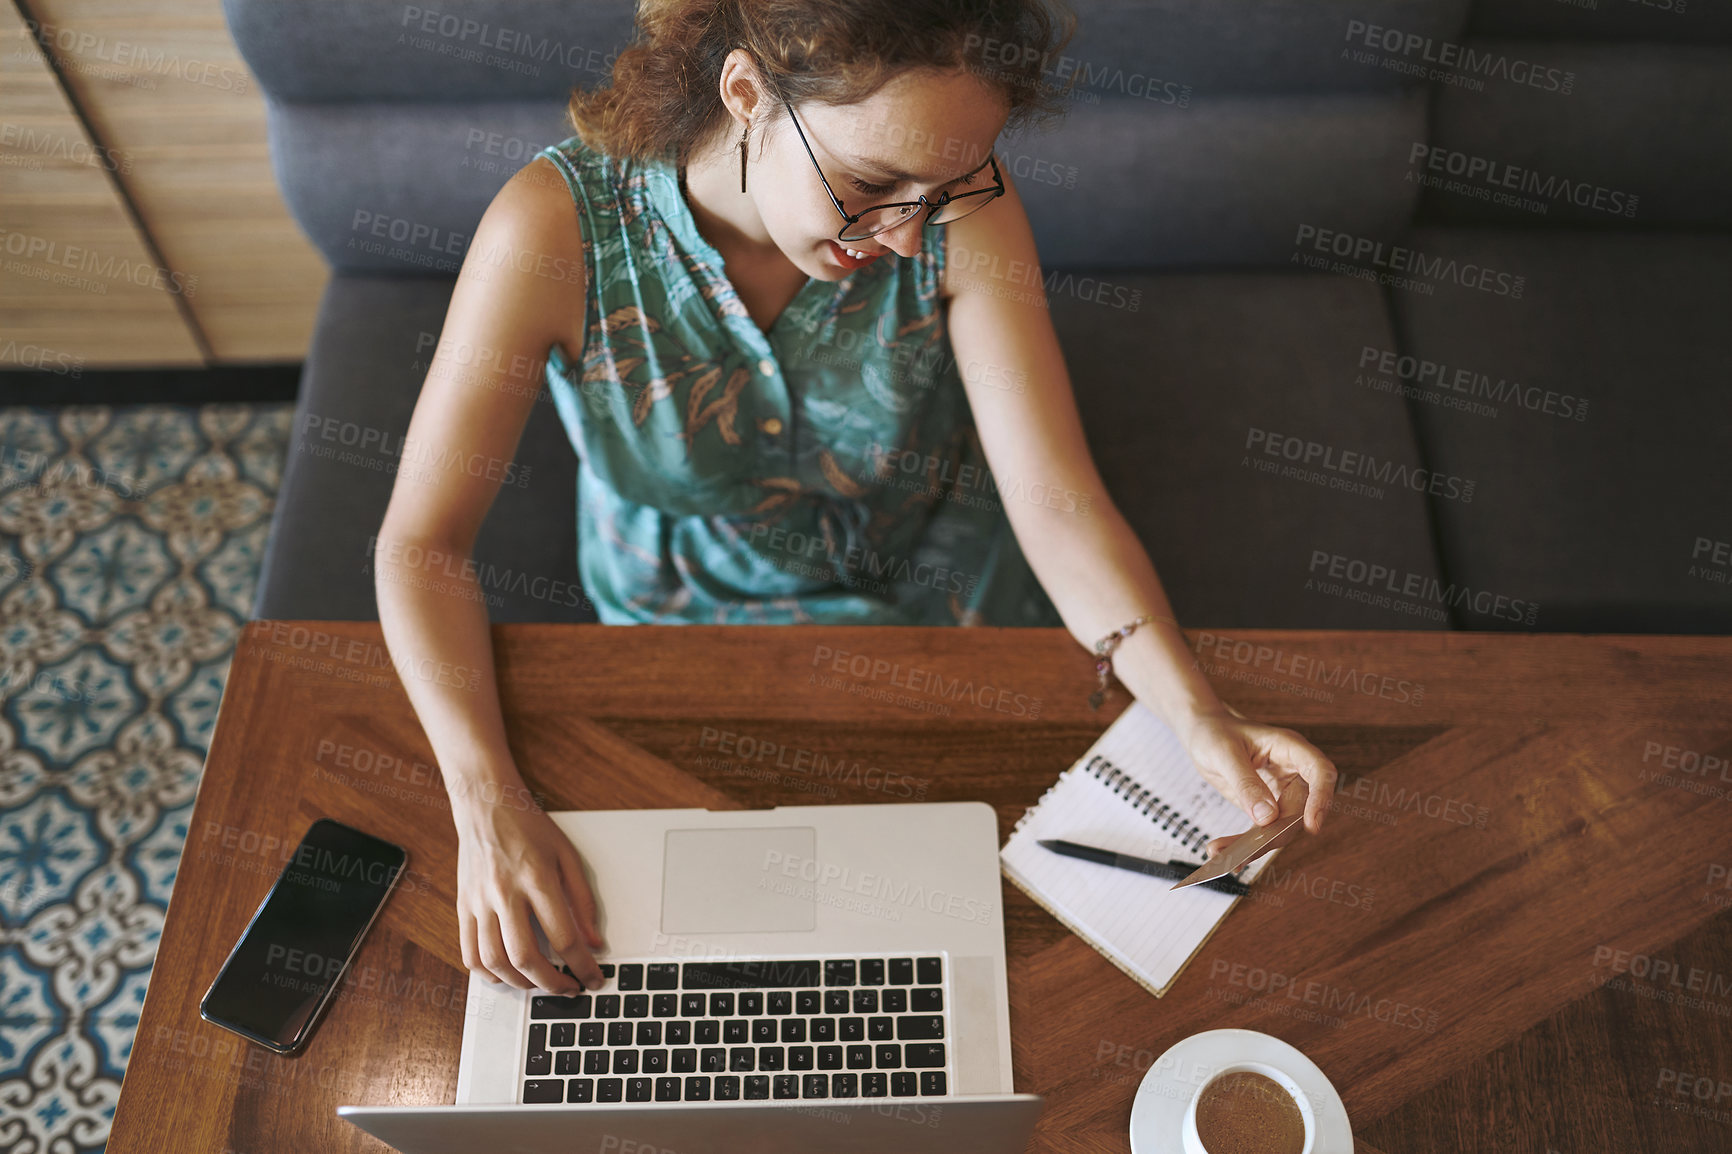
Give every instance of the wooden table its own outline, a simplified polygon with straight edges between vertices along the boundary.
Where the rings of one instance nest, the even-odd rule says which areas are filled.
[[[1339,804],[1321,835],[1287,848],[1161,1000],[1152,997],[1006,882],[1004,892],[1016,1088],[1047,1096],[1033,1150],[1122,1151],[1136,1085],[1154,1057],[1184,1036],[1220,1026],[1257,1029],[1284,1038],[1314,1059],[1340,1090],[1365,1152],[1682,1153],[1732,1150],[1732,694],[1732,638],[1199,630],[1189,634],[1222,696],[1253,717],[1301,730],[1343,770]],[[373,623],[253,622],[236,651],[108,1150],[380,1151],[383,1147],[333,1115],[337,1103],[452,1103],[465,991],[454,916],[455,837],[431,753]],[[1002,835],[1128,702],[1119,688],[1098,715],[1087,710],[1091,658],[1062,631],[797,627],[504,626],[492,630],[508,729],[519,766],[550,809],[986,800],[998,810]],[[410,872],[357,956],[350,980],[302,1055],[280,1059],[198,1019],[197,1003],[296,839],[320,815],[352,823],[410,848]],[[818,753],[886,771],[826,779],[807,769]],[[742,763],[739,748],[765,742],[795,751]]]

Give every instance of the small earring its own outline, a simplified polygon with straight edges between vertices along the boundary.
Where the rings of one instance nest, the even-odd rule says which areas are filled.
[[[741,192],[746,193],[747,138],[749,131],[749,125],[742,129],[742,135],[739,142],[739,147],[741,162]]]

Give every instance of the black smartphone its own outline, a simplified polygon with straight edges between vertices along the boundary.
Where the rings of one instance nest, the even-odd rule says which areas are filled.
[[[201,1017],[279,1053],[292,1053],[306,1042],[359,945],[403,871],[408,854],[400,847],[327,818],[315,821],[292,854],[199,1005]]]

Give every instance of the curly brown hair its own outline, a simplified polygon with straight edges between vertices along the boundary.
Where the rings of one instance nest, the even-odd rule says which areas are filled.
[[[1062,87],[1045,81],[1050,59],[1074,34],[1075,16],[1060,0],[640,0],[635,41],[615,60],[611,86],[572,90],[566,116],[586,146],[610,156],[636,158],[671,155],[683,164],[694,145],[719,128],[729,115],[718,93],[722,64],[734,47],[746,49],[772,92],[796,105],[807,99],[838,106],[866,99],[897,74],[909,68],[965,69],[1001,91],[1009,102],[1007,128],[1046,123],[1060,114],[1076,74]]]

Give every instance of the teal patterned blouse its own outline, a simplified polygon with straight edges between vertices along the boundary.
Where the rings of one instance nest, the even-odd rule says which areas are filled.
[[[810,278],[766,334],[749,315],[724,272],[722,256],[699,234],[670,161],[613,159],[572,138],[541,151],[564,175],[579,213],[587,278],[583,349],[550,346],[545,379],[578,456],[578,558],[581,580],[603,623],[793,623],[1034,626],[1062,624],[1016,543],[986,463],[946,332],[939,287],[944,229],[930,229],[917,257],[887,255],[833,283]]]

